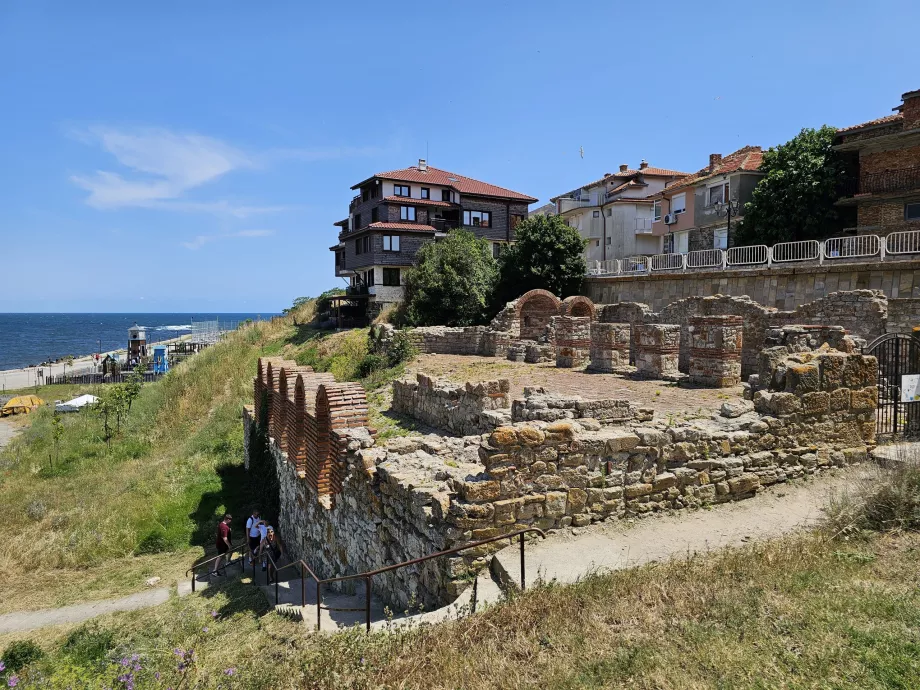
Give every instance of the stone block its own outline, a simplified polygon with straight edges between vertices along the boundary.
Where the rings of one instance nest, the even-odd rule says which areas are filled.
[[[835,412],[843,411],[849,409],[851,404],[851,390],[848,388],[838,388],[830,392],[830,411]]]
[[[796,395],[792,393],[786,393],[778,392],[773,394],[770,405],[772,413],[779,416],[794,414],[800,412],[802,408],[801,399]]]
[[[843,376],[847,358],[844,354],[825,354],[819,360],[819,364],[821,375],[821,390],[828,391],[833,391],[843,386]]]
[[[607,437],[606,444],[606,454],[612,454],[635,449],[639,445],[640,439],[638,435],[631,433],[618,431]]]
[[[647,495],[654,491],[653,485],[649,483],[636,483],[638,484],[627,485],[624,489],[624,494],[627,499],[632,499]]]
[[[757,475],[751,474],[746,474],[728,480],[728,485],[730,492],[734,495],[738,495],[750,493],[760,487],[761,483],[760,479]]]
[[[678,478],[674,473],[668,472],[657,474],[653,482],[654,491],[659,492],[675,486],[678,484]]]
[[[490,501],[494,501],[501,497],[501,487],[498,481],[491,480],[489,481],[464,482],[461,486],[461,493],[464,499],[472,503],[480,503]]]
[[[816,391],[818,392],[806,393],[801,397],[802,412],[807,415],[820,415],[827,414],[830,409],[830,393],[823,391]]]
[[[515,498],[496,501],[494,503],[494,520],[496,524],[512,524],[516,521],[517,511],[524,503],[524,498]]]
[[[568,515],[574,515],[582,512],[587,504],[587,494],[586,490],[574,488],[567,491],[567,506],[566,511]]]
[[[519,444],[517,432],[513,427],[499,427],[493,431],[490,437],[490,444],[498,448],[502,448]]]
[[[549,517],[559,518],[566,514],[567,503],[567,492],[547,492],[544,507],[544,514]]]
[[[807,362],[809,363],[789,363],[786,373],[786,392],[795,394],[800,396],[806,393],[811,392],[818,391],[820,387],[820,374],[819,369],[816,363]]]
[[[869,387],[851,391],[851,409],[855,411],[868,411],[875,410],[877,405],[877,398],[878,392],[876,387]]]
[[[532,447],[541,445],[545,440],[545,436],[544,432],[537,428],[528,426],[518,427],[517,434],[520,440],[524,445]]]

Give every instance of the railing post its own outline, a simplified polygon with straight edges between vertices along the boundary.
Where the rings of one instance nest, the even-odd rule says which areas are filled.
[[[372,579],[370,575],[365,578],[366,584],[366,631],[370,633],[371,625],[371,595]]]
[[[721,270],[726,270],[727,266],[727,251],[725,250],[718,250],[720,251],[721,259]]]
[[[766,250],[767,260],[767,264],[768,268],[772,266],[773,254],[773,248],[772,246],[768,246]]]
[[[880,262],[885,260],[887,245],[887,237],[881,237],[880,235],[879,240]]]
[[[686,271],[688,267],[688,255],[686,254],[681,254],[681,270]]]
[[[526,586],[525,577],[525,545],[524,534],[523,532],[519,535],[520,541],[520,564],[521,586],[521,591],[523,592]]]
[[[317,580],[316,586],[317,592],[317,625],[316,629],[318,633],[321,628],[321,600],[321,593],[322,581]]]
[[[277,606],[279,603],[279,578],[277,569],[272,562],[270,567],[274,570],[275,588],[275,605]]]
[[[820,242],[819,240],[818,255],[819,265],[823,265],[824,260],[825,256],[825,243],[822,239]]]
[[[471,613],[474,614],[476,613],[478,598],[478,575],[474,578],[472,598],[471,609]]]
[[[191,590],[193,594],[196,590],[196,580],[194,568],[193,567],[191,574]]]
[[[306,600],[305,599],[305,570],[303,562],[301,562],[301,583],[302,603],[302,607],[305,607]]]

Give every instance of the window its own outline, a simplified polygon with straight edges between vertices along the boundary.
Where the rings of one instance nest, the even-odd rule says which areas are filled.
[[[353,230],[356,230],[361,228],[361,214],[356,214],[354,215],[353,224]]]
[[[388,252],[400,252],[400,235],[383,235],[383,251]]]
[[[451,191],[447,189],[443,189],[442,192],[442,201],[447,202],[451,202]]]
[[[430,188],[421,187],[421,198],[424,199],[430,199]]]
[[[723,250],[728,248],[728,233],[727,228],[715,229],[714,231],[713,248]]]
[[[684,254],[688,253],[688,246],[689,232],[685,231],[674,234],[674,253]]]
[[[463,223],[465,226],[480,227],[491,227],[491,213],[483,211],[464,211],[463,216]]]
[[[512,214],[510,218],[511,218],[511,231],[514,232],[518,226],[524,219],[523,215],[516,214]]]
[[[905,220],[910,221],[920,221],[920,203],[910,203],[905,205]]]
[[[672,199],[671,207],[672,213],[677,214],[684,213],[686,210],[686,197],[685,193],[681,193],[674,196]]]
[[[377,222],[378,220],[378,215],[379,207],[374,207],[371,212],[371,221],[373,222]]]
[[[394,195],[397,196],[407,197],[411,196],[411,189],[409,186],[401,185],[394,185]]]
[[[709,197],[708,202],[709,207],[718,203],[722,203],[727,199],[728,184],[721,184],[714,187],[710,187],[708,190]]]
[[[400,269],[396,268],[383,268],[383,286],[392,286],[396,287],[400,286]]]
[[[361,193],[362,201],[365,202],[369,200],[371,192],[371,188],[365,187],[361,189]]]
[[[378,187],[375,185],[370,188],[370,198],[373,199],[377,198],[379,192]]]
[[[355,254],[359,256],[362,252],[362,239],[364,238],[357,238],[355,241]]]
[[[607,245],[611,245],[612,244],[611,240],[613,239],[609,236],[607,237],[606,238],[606,243]]]
[[[400,219],[404,221],[412,222],[416,222],[416,211],[415,207],[411,206],[400,206]]]
[[[593,211],[592,217],[597,218],[600,216],[600,212],[598,210],[594,210],[596,211]]]
[[[607,217],[611,217],[612,215],[612,208],[608,208],[607,210],[606,208],[606,213]]]
[[[505,245],[501,243],[492,243],[492,250],[493,258],[498,258],[504,250]]]
[[[661,220],[661,200],[657,200],[653,202],[653,217],[655,223]]]
[[[595,247],[599,247],[600,246],[600,242],[601,241],[597,240],[595,242]]]
[[[375,282],[374,281],[374,269],[370,269],[364,273],[364,280],[365,284],[369,287],[374,286]]]

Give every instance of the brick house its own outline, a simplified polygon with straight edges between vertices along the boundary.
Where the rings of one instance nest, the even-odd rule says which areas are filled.
[[[686,177],[688,173],[653,167],[643,160],[637,169],[630,169],[627,164],[620,165],[618,173],[607,173],[599,179],[551,199],[556,205],[556,212],[588,242],[585,251],[585,259],[589,262],[623,258],[644,254],[658,254],[661,249],[661,238],[652,235],[652,201],[647,197],[664,189],[667,184]]]
[[[496,257],[504,246],[514,241],[514,232],[518,223],[527,217],[528,206],[538,199],[491,184],[429,166],[422,158],[415,166],[376,174],[352,186],[359,193],[351,200],[348,218],[334,224],[339,228],[338,243],[330,248],[335,254],[335,276],[349,278],[348,297],[352,298],[352,308],[362,301],[366,313],[375,313],[385,304],[403,300],[406,269],[414,265],[418,251],[425,244],[444,236],[450,229],[463,228],[490,242]]]
[[[894,114],[838,130],[834,147],[847,158],[854,177],[844,187],[838,206],[856,209],[856,229],[859,233],[885,235],[895,231],[920,230],[920,89],[902,94],[902,104],[893,109]]]
[[[750,201],[754,189],[763,175],[759,170],[762,160],[762,149],[758,146],[747,146],[727,155],[711,154],[708,166],[693,174],[669,184],[663,191],[650,197],[652,203],[652,235],[663,238],[664,253],[686,253],[690,251],[728,248],[734,244],[732,235],[736,222],[743,218],[744,204]]]

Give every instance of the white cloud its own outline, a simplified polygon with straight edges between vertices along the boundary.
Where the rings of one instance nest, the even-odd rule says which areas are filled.
[[[179,244],[184,247],[190,250],[197,250],[209,243],[219,240],[234,238],[246,238],[267,237],[275,234],[275,230],[265,229],[252,229],[250,230],[243,230],[231,233],[212,235],[199,235],[189,242],[183,242]]]

